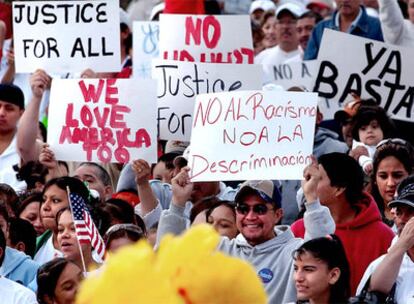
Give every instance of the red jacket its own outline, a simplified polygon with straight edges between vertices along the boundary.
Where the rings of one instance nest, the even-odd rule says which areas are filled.
[[[351,292],[354,296],[358,285],[366,269],[371,262],[386,252],[389,247],[394,236],[395,236],[391,229],[381,221],[381,215],[377,206],[374,200],[369,194],[365,193],[365,197],[357,205],[359,211],[357,215],[352,221],[341,224],[337,224],[335,234],[341,239],[350,265],[351,287]],[[305,232],[303,218],[292,224],[291,229],[295,236],[303,239]]]

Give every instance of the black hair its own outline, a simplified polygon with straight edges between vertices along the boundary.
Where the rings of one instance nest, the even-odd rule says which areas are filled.
[[[330,287],[330,296],[329,303],[346,303],[351,294],[350,287],[350,270],[349,265],[344,248],[341,241],[337,236],[332,234],[326,237],[322,237],[310,240],[301,245],[298,249],[293,252],[293,258],[295,261],[301,258],[303,254],[309,253],[315,258],[327,264],[329,270],[330,270],[336,267],[340,269],[340,275],[338,281]]]
[[[315,25],[323,19],[321,15],[310,10],[311,11],[307,11],[301,15],[298,19],[299,20],[306,18],[314,18],[315,20]]]
[[[39,121],[39,126],[40,132],[43,142],[46,142],[47,140],[47,130],[45,126],[42,122]]]
[[[105,168],[98,164],[94,162],[82,162],[79,166],[78,168],[84,166],[88,166],[96,168],[98,172],[97,173],[98,177],[102,182],[105,186],[111,186],[112,188],[112,182],[109,174]]]
[[[215,209],[221,206],[224,206],[228,208],[233,212],[231,213],[235,216],[233,217],[236,218],[235,206],[234,202],[226,200],[218,200],[214,205],[207,209],[206,214],[206,220],[208,223],[208,220],[212,213]]]
[[[58,188],[62,190],[67,191],[68,187],[71,193],[75,193],[79,195],[85,200],[87,204],[90,203],[90,194],[88,189],[84,183],[80,180],[76,178],[67,176],[63,176],[63,177],[54,178],[48,181],[45,185],[42,194],[43,196],[48,189],[49,188],[54,185],[58,187]]]
[[[385,142],[379,146],[377,148],[373,158],[373,169],[371,175],[371,193],[377,203],[379,209],[384,219],[384,215],[385,209],[384,201],[379,192],[378,186],[376,182],[376,177],[380,163],[386,158],[391,156],[396,158],[403,166],[409,175],[413,172],[414,164],[414,150],[413,146],[409,143],[404,141],[399,142],[392,139],[390,139]]]
[[[121,199],[109,199],[102,205],[102,209],[108,213],[112,222],[114,219],[116,222],[123,223],[129,223],[134,224],[136,223],[134,209],[129,203]]]
[[[364,174],[361,167],[355,159],[344,153],[335,152],[326,154],[319,157],[318,161],[322,166],[326,172],[330,180],[330,185],[336,187],[345,187],[345,196],[348,202],[352,205],[358,202],[363,196],[364,178]]]
[[[8,224],[9,222],[10,216],[8,212],[7,207],[5,202],[0,200],[0,217],[1,215]]]
[[[167,153],[166,153],[159,157],[158,162],[164,162],[167,169],[174,169],[174,164],[173,162],[176,157],[182,154],[179,153],[171,152]]]
[[[75,263],[65,258],[55,258],[55,259],[44,264],[38,269],[37,276],[37,286],[38,284],[37,293],[37,300],[40,304],[44,304],[51,303],[45,299],[53,300],[55,297],[55,291],[58,280],[65,268],[69,263],[76,265]]]
[[[46,176],[48,173],[48,169],[42,164],[38,161],[29,161],[20,167],[16,176],[19,181],[25,181],[27,185],[27,190],[31,190],[36,188],[36,183],[40,183],[44,185],[46,181]]]
[[[35,253],[36,245],[36,232],[32,224],[26,220],[19,218],[11,218],[9,228],[9,239],[10,243],[14,248],[19,242],[23,242],[25,246],[25,251],[23,251],[33,259]]]
[[[0,228],[0,248],[2,252],[1,251],[0,262],[0,268],[2,265],[5,257],[6,241],[5,236],[2,230]]]
[[[5,204],[9,213],[9,216],[14,216],[16,211],[17,206],[19,202],[19,198],[14,189],[9,185],[4,183],[0,183],[0,200],[2,200]]]
[[[395,131],[395,127],[393,123],[389,117],[384,109],[378,106],[371,106],[373,105],[368,106],[362,105],[357,111],[357,112],[352,118],[351,125],[352,123],[352,135],[355,140],[360,141],[359,136],[359,130],[361,127],[369,125],[371,121],[376,120],[378,123],[382,131],[385,138],[389,138],[393,136]]]
[[[39,192],[33,192],[29,194],[26,197],[20,201],[17,207],[16,217],[19,217],[21,213],[25,210],[27,206],[34,202],[39,202],[40,204],[43,200],[42,194]]]
[[[197,215],[205,210],[207,210],[215,205],[217,205],[220,201],[217,197],[213,196],[211,197],[209,197],[203,198],[194,203],[193,207],[191,208],[190,215],[190,221],[192,224]]]

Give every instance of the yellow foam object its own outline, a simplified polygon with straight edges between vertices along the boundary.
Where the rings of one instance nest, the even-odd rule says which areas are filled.
[[[77,304],[100,304],[104,303],[113,304],[157,303],[174,304],[215,304],[228,303],[263,304],[267,302],[264,288],[253,267],[246,262],[236,258],[230,257],[215,250],[219,242],[219,237],[212,227],[207,225],[198,225],[179,237],[166,236],[162,241],[158,251],[154,252],[148,243],[143,240],[131,246],[126,247],[108,258],[103,268],[96,274],[85,279],[81,286],[77,299]]]

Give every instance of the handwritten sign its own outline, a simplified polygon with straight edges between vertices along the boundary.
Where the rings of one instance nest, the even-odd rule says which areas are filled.
[[[133,77],[142,78],[151,78],[151,72],[152,68],[151,64],[153,58],[157,58],[159,53],[158,45],[159,37],[159,27],[158,22],[137,21],[133,23],[133,56],[134,60],[133,65]]]
[[[236,92],[209,94],[204,94],[197,96],[194,115],[189,162],[191,170],[192,181],[246,180],[263,179],[302,179],[304,167],[311,162],[311,158],[317,109],[317,93],[261,91],[240,91]]]
[[[13,1],[13,32],[16,72],[29,73],[41,68],[50,73],[80,72],[89,67],[97,72],[115,72],[121,69],[120,46],[119,5],[117,1],[107,0],[98,0],[95,1]]]
[[[286,90],[294,86],[301,86],[305,88],[310,92],[313,88],[317,66],[316,59],[311,61],[302,61],[287,63],[276,65],[263,65],[264,77],[264,84],[273,83],[282,86]]]
[[[354,91],[363,98],[372,98],[390,114],[392,118],[408,121],[413,121],[414,88],[413,84],[414,78],[412,72],[414,68],[414,62],[412,58],[413,49],[399,47],[331,30],[325,30],[319,52],[318,59],[320,66],[316,77],[314,91],[318,92],[320,96],[326,99],[326,106],[335,110],[341,108],[348,95]]]
[[[209,93],[240,90],[256,90],[261,88],[262,69],[260,65],[246,65],[195,63],[172,61],[153,60],[153,78],[158,80],[158,116],[157,118],[159,135],[161,139],[172,139],[186,141],[190,141],[192,117],[196,95],[203,93]]]
[[[53,80],[51,91],[49,111],[48,142],[58,159],[72,161],[116,162],[125,163],[133,159],[142,158],[151,163],[156,162],[157,141],[156,132],[156,82],[152,80],[140,79],[89,79],[85,80]]]
[[[230,16],[232,15],[195,15],[161,14],[160,19],[160,57],[164,59],[195,62],[228,63],[253,63],[254,59],[254,54],[251,31],[250,19],[248,15]]]

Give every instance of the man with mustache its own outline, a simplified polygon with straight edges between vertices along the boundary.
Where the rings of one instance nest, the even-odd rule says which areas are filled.
[[[361,0],[336,0],[337,10],[332,17],[317,24],[313,31],[305,52],[304,60],[309,60],[316,59],[317,57],[323,34],[325,28],[331,29],[362,37],[380,41],[384,41],[379,19],[368,16],[365,8],[361,4]]]
[[[276,12],[276,34],[278,45],[274,47],[265,50],[255,57],[255,64],[272,65],[278,65],[284,63],[288,60],[294,60],[291,58],[298,57],[300,61],[300,56],[299,42],[296,27],[298,17],[303,14],[303,8],[293,3],[286,3],[279,6]]]

